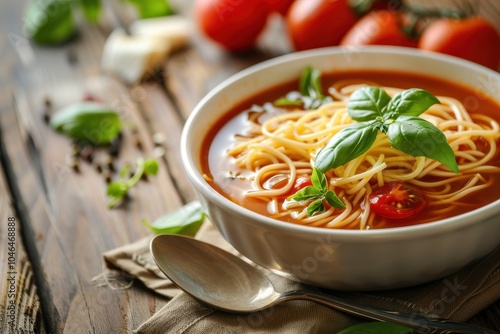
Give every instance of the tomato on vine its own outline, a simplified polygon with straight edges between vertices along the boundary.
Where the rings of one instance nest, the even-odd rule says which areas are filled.
[[[194,4],[194,16],[202,32],[227,50],[234,52],[241,52],[253,48],[258,38],[265,27],[269,13],[269,9],[263,0],[239,1],[215,0],[197,0]]]
[[[422,33],[418,46],[422,49],[438,52],[455,56],[475,62],[495,70],[499,69],[500,61],[500,37],[499,33],[491,23],[485,19],[477,17],[471,17],[463,19],[441,18],[431,23]]]
[[[339,45],[348,46],[379,45],[406,46],[407,47],[417,47],[418,39],[410,36],[406,32],[402,23],[402,15],[398,12],[387,10],[377,10],[369,13],[360,19],[344,36]]]
[[[267,5],[270,11],[278,13],[284,16],[287,14],[289,8],[295,0],[263,0]]]
[[[422,192],[402,182],[394,181],[386,183],[382,186],[375,188],[369,196],[369,201],[371,209],[373,212],[382,217],[393,219],[401,219],[411,217],[423,211],[427,206],[429,201],[427,196]]]
[[[358,17],[354,11],[349,5],[349,0],[298,0],[293,2],[287,13],[286,20],[289,33],[293,45],[296,50],[303,50],[338,45],[343,36],[357,21]]]

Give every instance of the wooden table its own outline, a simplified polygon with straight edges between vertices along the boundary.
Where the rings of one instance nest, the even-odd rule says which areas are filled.
[[[135,10],[121,1],[106,1],[101,19],[96,26],[79,19],[79,35],[69,43],[55,47],[34,46],[26,37],[22,29],[23,1],[4,1],[0,6],[0,130],[0,246],[0,333],[32,332],[47,333],[120,333],[131,332],[169,301],[136,284],[126,290],[114,290],[98,285],[94,278],[103,272],[102,254],[106,251],[135,241],[149,234],[140,219],[152,220],[174,210],[194,199],[194,193],[184,174],[180,158],[179,143],[182,126],[190,112],[203,95],[228,76],[254,63],[288,52],[290,48],[286,39],[274,40],[271,35],[264,35],[258,51],[238,56],[228,55],[196,34],[190,47],[173,55],[165,62],[162,72],[153,79],[128,86],[102,72],[100,63],[102,48],[109,33],[116,27],[127,27],[137,16]],[[120,154],[113,164],[116,170],[140,157],[153,157],[159,144],[153,141],[154,134],[161,134],[165,139],[160,145],[166,154],[159,158],[161,172],[148,182],[142,182],[130,192],[130,201],[117,209],[107,209],[106,179],[95,167],[107,156],[102,152],[96,152],[92,163],[81,162],[77,171],[71,167],[72,148],[70,140],[52,130],[44,120],[45,115],[83,97],[88,92],[114,105],[124,119],[136,125],[136,130],[125,129]],[[500,306],[498,302],[470,321],[500,330],[494,319],[500,314]],[[16,330],[11,331],[5,314],[12,300],[15,304]],[[15,229],[15,251],[9,254],[7,250],[9,233]],[[176,1],[182,13],[189,13],[189,1]],[[5,277],[14,277],[16,284],[14,288]],[[272,30],[282,29],[278,20]],[[15,288],[15,299],[8,295]]]

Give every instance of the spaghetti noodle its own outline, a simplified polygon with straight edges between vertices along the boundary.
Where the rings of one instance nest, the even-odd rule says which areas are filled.
[[[329,189],[334,191],[345,205],[344,209],[328,208],[324,213],[308,216],[306,210],[307,204],[290,200],[290,192],[298,176],[311,174],[317,152],[339,131],[353,123],[347,112],[347,102],[351,93],[361,85],[340,82],[330,87],[329,92],[334,101],[314,110],[300,110],[275,112],[276,116],[270,118],[261,123],[253,121],[251,135],[239,136],[238,141],[226,153],[234,159],[235,166],[242,171],[251,171],[250,177],[254,189],[246,190],[245,196],[266,202],[269,215],[302,224],[330,228],[368,229],[384,223],[382,219],[371,212],[367,197],[375,187],[391,181],[403,181],[425,191],[430,200],[428,210],[427,220],[438,220],[458,206],[468,206],[464,198],[493,184],[491,173],[498,173],[500,168],[490,163],[496,152],[500,129],[498,122],[488,116],[469,114],[464,106],[457,100],[450,97],[438,96],[440,104],[432,106],[420,116],[433,124],[445,134],[449,144],[455,153],[460,172],[456,174],[436,161],[423,157],[413,157],[392,148],[387,137],[379,133],[374,144],[366,153],[342,166],[326,172]],[[391,97],[402,89],[383,87]]]

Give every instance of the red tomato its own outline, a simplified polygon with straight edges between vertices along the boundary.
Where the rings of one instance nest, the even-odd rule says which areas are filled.
[[[194,7],[194,16],[200,28],[206,35],[229,51],[238,52],[245,51],[254,47],[256,41],[265,26],[269,12],[268,7],[260,0],[196,0]]]
[[[420,38],[419,44],[419,48],[426,50],[434,51],[451,55],[466,59],[480,64],[495,70],[498,69],[500,61],[500,37],[499,33],[491,23],[484,19],[475,17],[464,19],[440,19],[432,23],[425,29]]]
[[[291,6],[287,14],[286,20],[291,40],[296,50],[303,50],[322,47],[338,45],[342,37],[354,24],[357,20],[357,17],[349,5],[347,0],[297,0]]]
[[[276,12],[284,16],[287,14],[288,10],[291,5],[295,0],[264,0],[264,1],[268,6],[269,10],[272,12]]]
[[[393,219],[399,219],[411,217],[423,211],[428,206],[428,197],[423,193],[401,182],[389,182],[375,189],[369,196],[369,200],[372,211],[382,217]]]
[[[371,12],[359,20],[344,36],[339,45],[350,46],[377,45],[387,45],[413,47],[417,47],[418,41],[417,39],[406,36],[402,29],[400,16],[397,12],[386,10],[380,10]]]

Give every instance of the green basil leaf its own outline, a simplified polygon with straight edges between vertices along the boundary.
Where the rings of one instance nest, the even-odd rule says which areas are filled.
[[[429,122],[419,117],[413,116],[400,116],[394,122],[389,125],[387,135],[392,146],[401,151],[414,157],[423,156],[440,162],[454,172],[458,173],[459,171],[454,152],[449,145],[445,136],[439,129]]]
[[[108,183],[107,190],[107,195],[111,197],[123,197],[129,189],[126,183],[127,182],[120,181],[116,181],[109,184]]]
[[[118,174],[120,178],[124,178],[127,177],[130,172],[131,168],[130,165],[126,164],[119,172],[119,174]]]
[[[326,178],[324,174],[320,172],[317,168],[313,168],[313,171],[311,176],[311,180],[313,187],[319,191],[322,195],[328,191],[328,186]]]
[[[100,0],[80,0],[81,2],[84,14],[88,21],[93,22],[97,22],[101,13],[102,5]]]
[[[144,173],[147,175],[156,175],[158,171],[159,167],[159,165],[157,161],[153,159],[146,159],[144,163]]]
[[[325,211],[325,206],[322,199],[318,199],[311,203],[307,208],[307,214],[309,217],[314,215],[318,213],[321,213]]]
[[[353,120],[360,122],[374,120],[378,117],[383,117],[384,113],[384,110],[389,103],[391,99],[384,89],[378,87],[366,86],[368,87],[363,87],[353,92],[347,104],[348,113]]]
[[[31,1],[28,6],[23,20],[24,26],[27,36],[37,43],[42,44],[60,44],[72,38],[76,31],[76,27],[71,9],[71,0],[47,0],[39,1]]]
[[[306,201],[310,200],[315,199],[322,196],[323,194],[317,189],[313,186],[308,186],[298,191],[291,197],[292,199],[300,202],[302,201]]]
[[[330,140],[324,148],[319,151],[316,157],[315,165],[320,171],[324,173],[333,168],[337,168],[358,157],[367,151],[375,141],[378,131],[372,124],[358,123],[349,126],[343,129],[334,136]]]
[[[84,102],[71,105],[54,114],[50,121],[50,125],[57,131],[65,134],[74,139],[87,141],[94,145],[110,144],[117,136],[121,129],[122,123],[117,113],[113,110],[101,104],[92,102]]]
[[[326,192],[324,196],[326,201],[331,207],[338,208],[345,208],[345,206],[338,196],[332,191],[330,190]]]
[[[127,0],[134,4],[137,8],[142,19],[143,18],[150,18],[164,16],[173,15],[174,13],[173,9],[167,0]]]
[[[284,97],[282,98],[277,99],[279,100],[274,101],[274,105],[277,106],[298,106],[303,105],[303,101],[301,100],[294,100]]]
[[[141,221],[156,234],[163,234],[167,233],[172,234],[180,234],[190,236],[194,236],[201,226],[205,218],[205,214],[202,210],[200,203],[197,200],[189,203],[172,213],[163,216],[151,223],[145,220]]]
[[[390,115],[397,115],[418,116],[430,108],[432,105],[441,103],[438,99],[427,91],[422,89],[413,88],[411,89],[405,90],[395,95],[389,103],[387,109]]]
[[[408,334],[413,333],[413,329],[403,326],[391,323],[383,322],[370,322],[368,323],[364,323],[352,326],[345,329],[336,334]]]
[[[299,83],[299,88],[302,95],[306,96],[310,96],[310,92],[309,89],[311,80],[311,76],[313,71],[313,68],[309,66],[302,72]]]

